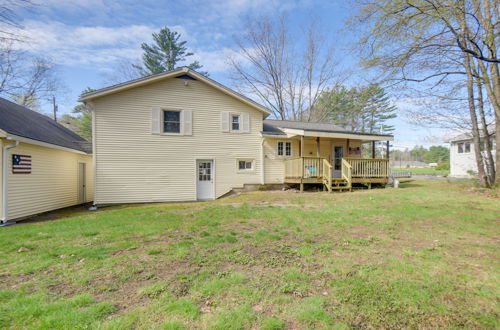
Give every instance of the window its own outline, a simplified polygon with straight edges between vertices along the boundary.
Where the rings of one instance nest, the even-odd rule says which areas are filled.
[[[239,131],[240,129],[240,115],[232,115],[231,118],[231,130],[235,131]]]
[[[280,141],[278,144],[277,148],[278,150],[278,156],[285,157],[290,157],[292,154],[292,143],[290,142],[285,142]]]
[[[241,171],[249,171],[253,170],[253,161],[251,160],[238,160],[238,170]]]
[[[163,132],[168,133],[180,133],[180,111],[163,111]]]
[[[463,153],[464,151],[463,146],[464,148],[464,144],[462,143],[458,143],[458,153]]]
[[[471,146],[469,142],[466,142],[465,145],[465,153],[469,153],[471,150]]]

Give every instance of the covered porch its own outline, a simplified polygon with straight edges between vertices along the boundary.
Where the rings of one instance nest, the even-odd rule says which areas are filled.
[[[394,138],[389,135],[363,134],[355,134],[347,132],[307,132],[293,132],[297,134],[291,138],[300,140],[298,156],[284,160],[284,183],[291,184],[299,184],[302,192],[306,184],[322,184],[324,189],[329,191],[338,190],[345,190],[352,191],[353,185],[364,185],[371,189],[372,184],[387,184],[389,180],[389,154],[390,142]],[[370,146],[362,151],[362,144]],[[378,141],[379,148],[375,149]]]

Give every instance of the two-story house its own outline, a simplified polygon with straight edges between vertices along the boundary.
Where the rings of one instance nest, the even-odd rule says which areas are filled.
[[[393,141],[393,136],[352,132],[330,124],[308,123],[289,121],[265,120],[270,114],[269,110],[240,94],[190,69],[184,67],[172,71],[127,82],[98,90],[82,95],[80,99],[93,109],[93,153],[95,184],[94,204],[206,200],[218,198],[235,189],[248,185],[285,184],[323,184],[326,189],[351,189],[353,183],[388,183],[388,159],[361,159],[361,143],[380,141]]]

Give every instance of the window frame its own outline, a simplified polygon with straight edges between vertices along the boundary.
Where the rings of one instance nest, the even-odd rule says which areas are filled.
[[[234,113],[230,113],[230,131],[233,132],[241,132],[241,115],[239,114]],[[233,125],[235,124],[239,125],[237,129],[234,129]],[[238,118],[237,123],[236,123],[232,120],[235,118]]]
[[[237,172],[241,173],[245,173],[254,172],[255,170],[255,159],[245,158],[239,158],[236,160]],[[240,163],[243,163],[241,162],[245,162],[245,167],[244,169],[240,168]],[[251,168],[246,167],[249,162],[250,164]]]
[[[464,143],[462,142],[458,143],[457,144],[457,153],[460,154],[464,153]]]
[[[183,126],[183,118],[182,111],[184,110],[178,109],[161,109],[161,134],[164,135],[181,135],[183,134],[182,130]],[[177,112],[179,115],[179,131],[177,132],[169,132],[165,131],[165,113],[167,112]]]
[[[470,153],[471,151],[471,143],[469,142],[465,142],[464,145],[464,153]]]
[[[292,141],[277,141],[276,148],[276,153],[277,157],[284,158],[288,158],[293,157],[293,146]],[[284,144],[283,145],[282,150],[283,154],[281,156],[280,153],[280,143]],[[291,154],[287,155],[287,144],[289,144],[290,148],[290,153]]]

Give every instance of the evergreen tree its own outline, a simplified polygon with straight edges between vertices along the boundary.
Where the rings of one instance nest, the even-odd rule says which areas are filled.
[[[79,104],[73,108],[72,113],[78,115],[72,120],[67,119],[68,123],[71,123],[70,128],[76,131],[75,132],[90,142],[92,138],[92,114],[90,108],[85,104]],[[91,88],[87,88],[80,94],[82,94],[94,91],[95,90]]]
[[[391,104],[389,98],[382,87],[376,84],[363,87],[354,87],[347,89],[344,85],[325,92],[320,96],[312,111],[314,114],[313,118],[323,118],[318,121],[327,121],[350,130],[372,133],[386,132],[390,132],[394,130],[394,126],[386,124],[387,121],[396,117],[396,112],[397,108]]]
[[[142,43],[141,47],[144,52],[142,57],[144,67],[134,66],[141,70],[143,75],[147,75],[156,74],[172,70],[180,66],[179,64],[194,54],[192,52],[188,52],[186,45],[187,41],[180,41],[181,34],[175,31],[171,31],[168,27],[164,27],[157,33],[152,34],[154,42],[153,44]],[[194,70],[198,70],[202,68],[202,66],[197,60],[186,66]],[[209,74],[205,72],[200,72],[205,75]]]

